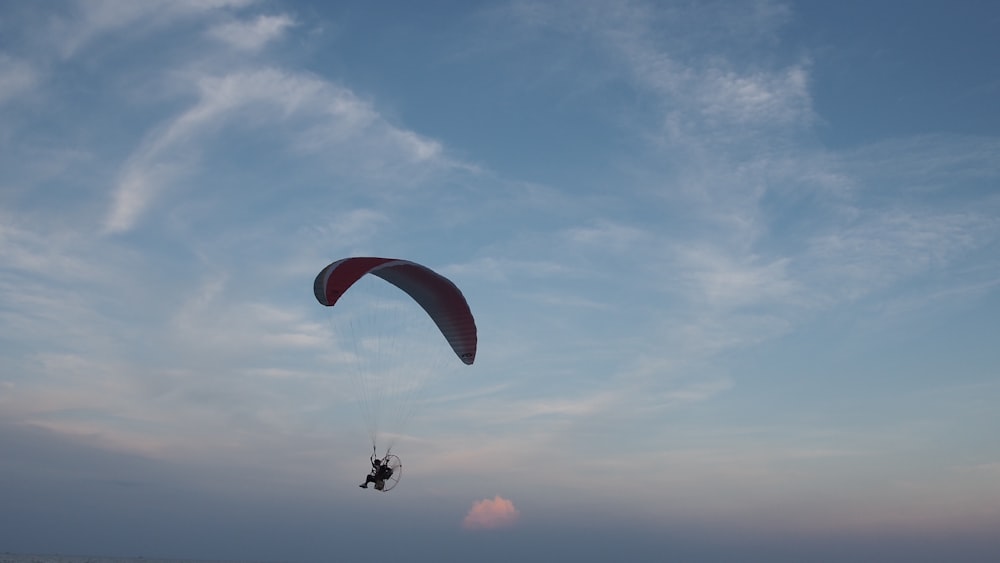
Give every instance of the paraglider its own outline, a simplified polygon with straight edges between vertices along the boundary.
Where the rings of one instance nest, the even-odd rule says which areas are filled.
[[[371,482],[376,490],[386,492],[395,487],[401,477],[402,465],[398,457],[391,453],[391,442],[380,459],[376,457],[379,437],[385,433],[381,427],[382,410],[393,398],[401,397],[398,418],[405,418],[415,410],[411,397],[418,386],[415,380],[439,368],[418,365],[417,358],[438,353],[448,345],[455,356],[466,366],[475,362],[478,341],[475,321],[464,295],[452,281],[427,267],[407,260],[373,257],[352,257],[336,261],[323,268],[315,278],[314,293],[320,304],[332,308],[331,317],[340,328],[335,330],[335,335],[347,350],[360,389],[358,394],[368,423],[372,449],[370,473],[360,487],[366,489]],[[379,280],[367,282],[391,293],[388,301],[369,300],[361,294],[351,303],[352,308],[338,311],[337,304],[350,299],[372,276]],[[409,311],[419,318],[411,333],[401,332],[400,309]],[[415,335],[419,336],[418,350],[390,354]],[[369,334],[362,325],[368,317],[384,317],[371,324],[377,330]]]

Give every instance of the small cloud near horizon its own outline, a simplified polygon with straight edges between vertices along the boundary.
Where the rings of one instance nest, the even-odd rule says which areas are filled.
[[[462,525],[464,529],[475,530],[494,529],[508,527],[514,524],[520,515],[519,511],[515,508],[513,502],[498,495],[491,499],[484,499],[474,503],[463,520]]]

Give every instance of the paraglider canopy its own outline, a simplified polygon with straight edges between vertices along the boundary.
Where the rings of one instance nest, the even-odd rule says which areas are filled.
[[[348,289],[364,275],[372,274],[396,286],[410,296],[429,315],[461,361],[468,365],[474,364],[477,347],[477,331],[474,319],[465,297],[454,283],[427,267],[407,260],[375,257],[354,257],[338,260],[325,267],[317,276],[314,283],[314,295],[321,305],[332,307]]]

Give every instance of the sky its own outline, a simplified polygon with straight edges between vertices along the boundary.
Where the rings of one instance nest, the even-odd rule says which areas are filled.
[[[250,0],[1,2],[0,21],[0,552],[312,562],[372,556],[417,561],[605,561],[629,558],[674,561],[994,561],[1000,553],[1000,346],[1000,127],[999,6],[990,1],[842,2],[723,1],[255,2]],[[369,467],[370,444],[339,351],[343,335],[311,292],[316,272],[345,256],[385,256],[419,261],[460,286],[477,320],[479,344],[475,365],[426,379],[406,427],[392,434],[405,474],[389,494],[357,489]]]

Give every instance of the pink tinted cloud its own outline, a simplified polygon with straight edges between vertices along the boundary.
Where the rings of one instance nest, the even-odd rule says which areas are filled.
[[[475,502],[462,522],[463,528],[476,530],[489,529],[496,529],[513,525],[519,516],[519,512],[514,506],[512,502],[498,495],[493,499],[486,499]]]

